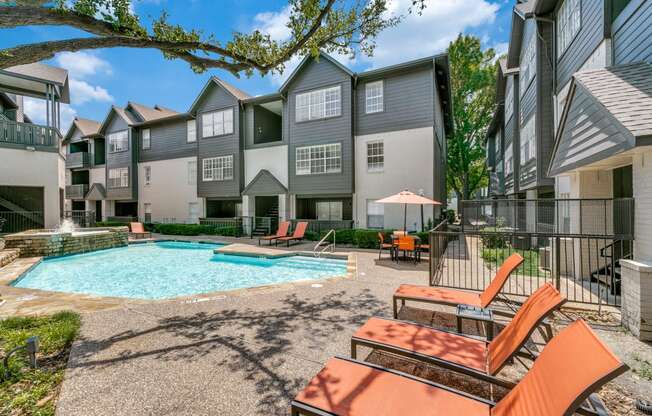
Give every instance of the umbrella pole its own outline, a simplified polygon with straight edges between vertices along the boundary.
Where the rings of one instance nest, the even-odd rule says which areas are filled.
[[[407,234],[406,222],[407,214],[407,204],[404,204],[404,233]]]

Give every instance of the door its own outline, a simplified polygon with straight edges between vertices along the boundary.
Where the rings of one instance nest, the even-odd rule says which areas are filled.
[[[101,222],[102,220],[102,201],[100,200],[96,201],[95,202],[95,216],[96,222]]]

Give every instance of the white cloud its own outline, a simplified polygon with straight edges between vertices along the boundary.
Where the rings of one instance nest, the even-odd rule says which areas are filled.
[[[259,13],[254,16],[254,28],[266,34],[270,35],[273,40],[282,41],[289,39],[291,35],[291,30],[286,26],[289,19],[291,8],[289,5],[278,12],[263,12]]]
[[[501,42],[496,44],[495,44],[491,47],[493,48],[495,52],[496,58],[498,58],[502,55],[507,53],[509,44],[508,42]]]
[[[383,31],[376,39],[377,45],[373,57],[365,59],[375,67],[383,66],[438,53],[444,51],[453,39],[470,28],[493,23],[500,6],[487,0],[428,0],[422,15],[406,13],[412,4],[412,0],[389,0],[387,14],[393,16],[406,16],[399,25]]]
[[[24,97],[24,111],[35,124],[46,125],[46,104],[45,100],[32,98],[28,97]],[[61,104],[60,110],[61,114],[61,127],[60,131],[65,134],[77,113],[77,111],[69,105],[65,104]]]
[[[104,87],[90,85],[90,84],[85,81],[74,79],[70,79],[71,103],[78,105],[93,101],[104,102],[112,102],[113,98]]]
[[[81,51],[79,52],[64,52],[57,54],[56,59],[57,64],[69,71],[70,77],[78,79],[98,74],[105,74],[110,75],[112,71],[111,65],[106,61],[102,59],[95,54],[88,52]]]

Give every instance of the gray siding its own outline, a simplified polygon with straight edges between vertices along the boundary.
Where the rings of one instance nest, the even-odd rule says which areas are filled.
[[[508,194],[518,192],[518,183],[513,179],[518,177],[519,169],[519,149],[520,151],[519,131],[518,127],[519,121],[518,115],[520,111],[519,88],[518,76],[512,75],[508,75],[506,81],[506,87],[508,88],[513,85],[514,106],[512,115],[505,123],[503,141],[503,161],[505,158],[504,153],[508,146],[512,143],[513,155],[513,171],[510,175],[505,175],[505,192]]]
[[[289,189],[291,193],[312,195],[325,194],[349,194],[353,192],[353,174],[352,97],[352,80],[350,76],[327,59],[322,59],[318,62],[312,60],[305,65],[288,86],[287,98],[288,115],[289,170]],[[297,123],[295,119],[296,94],[309,90],[336,85],[341,85],[341,116],[331,118]],[[342,157],[342,169],[341,173],[332,174],[296,175],[295,171],[296,147],[328,143],[341,143]]]
[[[200,100],[197,106],[198,165],[198,178],[197,183],[198,197],[238,197],[242,188],[242,141],[240,133],[241,115],[238,100],[216,83],[212,83],[207,89],[204,96]],[[233,107],[234,130],[233,134],[206,138],[202,137],[202,113],[224,109]],[[202,160],[206,158],[233,155],[234,171],[234,180],[222,181],[203,181],[202,169],[203,165]]]
[[[129,130],[129,147],[126,151],[112,153],[108,151],[108,137],[106,141],[106,167],[107,189],[107,199],[112,200],[126,200],[137,199],[137,172],[135,160],[136,151],[135,148],[135,142],[133,132],[125,120],[113,112],[112,117],[105,131],[105,137],[111,133],[125,130]],[[112,188],[108,186],[109,170],[128,166],[129,170],[130,186],[122,188]]]
[[[618,65],[643,61],[652,63],[652,23],[652,2],[648,0],[632,0],[622,13],[618,17],[612,28],[613,32],[614,65]]]
[[[435,114],[433,100],[434,88],[432,67],[405,73],[401,73],[389,75],[384,78],[372,79],[359,82],[356,89],[356,135],[361,135],[423,127],[433,126]],[[366,82],[372,82],[383,80],[383,111],[378,113],[366,114],[365,109],[365,90]]]
[[[632,147],[626,134],[617,127],[618,123],[614,122],[611,115],[606,111],[596,101],[581,85],[576,84],[576,89],[567,116],[551,169],[551,174],[559,174],[604,158]]]
[[[553,41],[554,31],[552,25],[545,22],[539,22],[539,32],[544,41],[538,41],[537,66],[537,78],[535,82],[537,83],[537,119],[536,123],[537,139],[536,178],[537,186],[550,186],[554,185],[554,179],[548,177],[547,172],[554,146],[555,139],[554,126],[554,103],[552,94],[554,73],[547,56],[553,56]],[[583,0],[582,8],[588,2]]]
[[[278,120],[273,117],[274,113],[262,107],[251,104],[246,104],[243,114],[244,118],[243,127],[244,125],[244,141],[246,149],[281,145],[287,144],[286,137],[287,125],[284,116],[286,112],[286,104],[284,101],[280,125],[280,133],[281,137],[276,137],[282,140],[265,143],[255,143],[255,139],[256,133],[254,124],[257,119],[262,128],[263,127],[262,137],[267,138],[279,135],[270,132],[268,128],[273,125],[272,132],[276,132]]]
[[[557,92],[559,92],[570,80],[574,72],[578,71],[584,63],[601,43],[604,38],[604,33],[605,29],[604,2],[595,0],[582,0],[581,5],[581,28],[572,42],[567,48],[562,55],[557,57],[558,61],[557,66]],[[549,29],[550,24],[545,24],[539,27]],[[547,56],[556,56],[556,53]],[[560,7],[563,2],[559,2]]]
[[[177,120],[177,121],[153,125],[145,128],[150,128],[150,149],[142,149],[142,128],[138,130],[139,144],[139,162],[146,162],[194,156],[197,154],[197,142],[187,143],[187,127],[186,120]]]

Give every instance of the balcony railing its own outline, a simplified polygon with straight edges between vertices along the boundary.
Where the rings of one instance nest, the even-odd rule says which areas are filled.
[[[9,144],[22,146],[26,146],[58,148],[60,134],[56,128],[42,126],[26,123],[17,122],[0,118],[0,144]]]
[[[44,226],[44,216],[42,211],[0,211],[0,233],[12,233],[21,232],[30,229],[42,229]]]
[[[70,185],[66,186],[65,190],[65,194],[67,199],[83,199],[88,191],[90,185],[86,184],[79,184],[75,185]]]
[[[95,211],[75,210],[71,211],[64,211],[62,218],[65,219],[69,219],[73,221],[73,223],[79,227],[86,228],[95,226]]]
[[[66,156],[66,168],[85,168],[90,166],[90,154],[87,152],[78,152],[76,153],[71,153]]]

